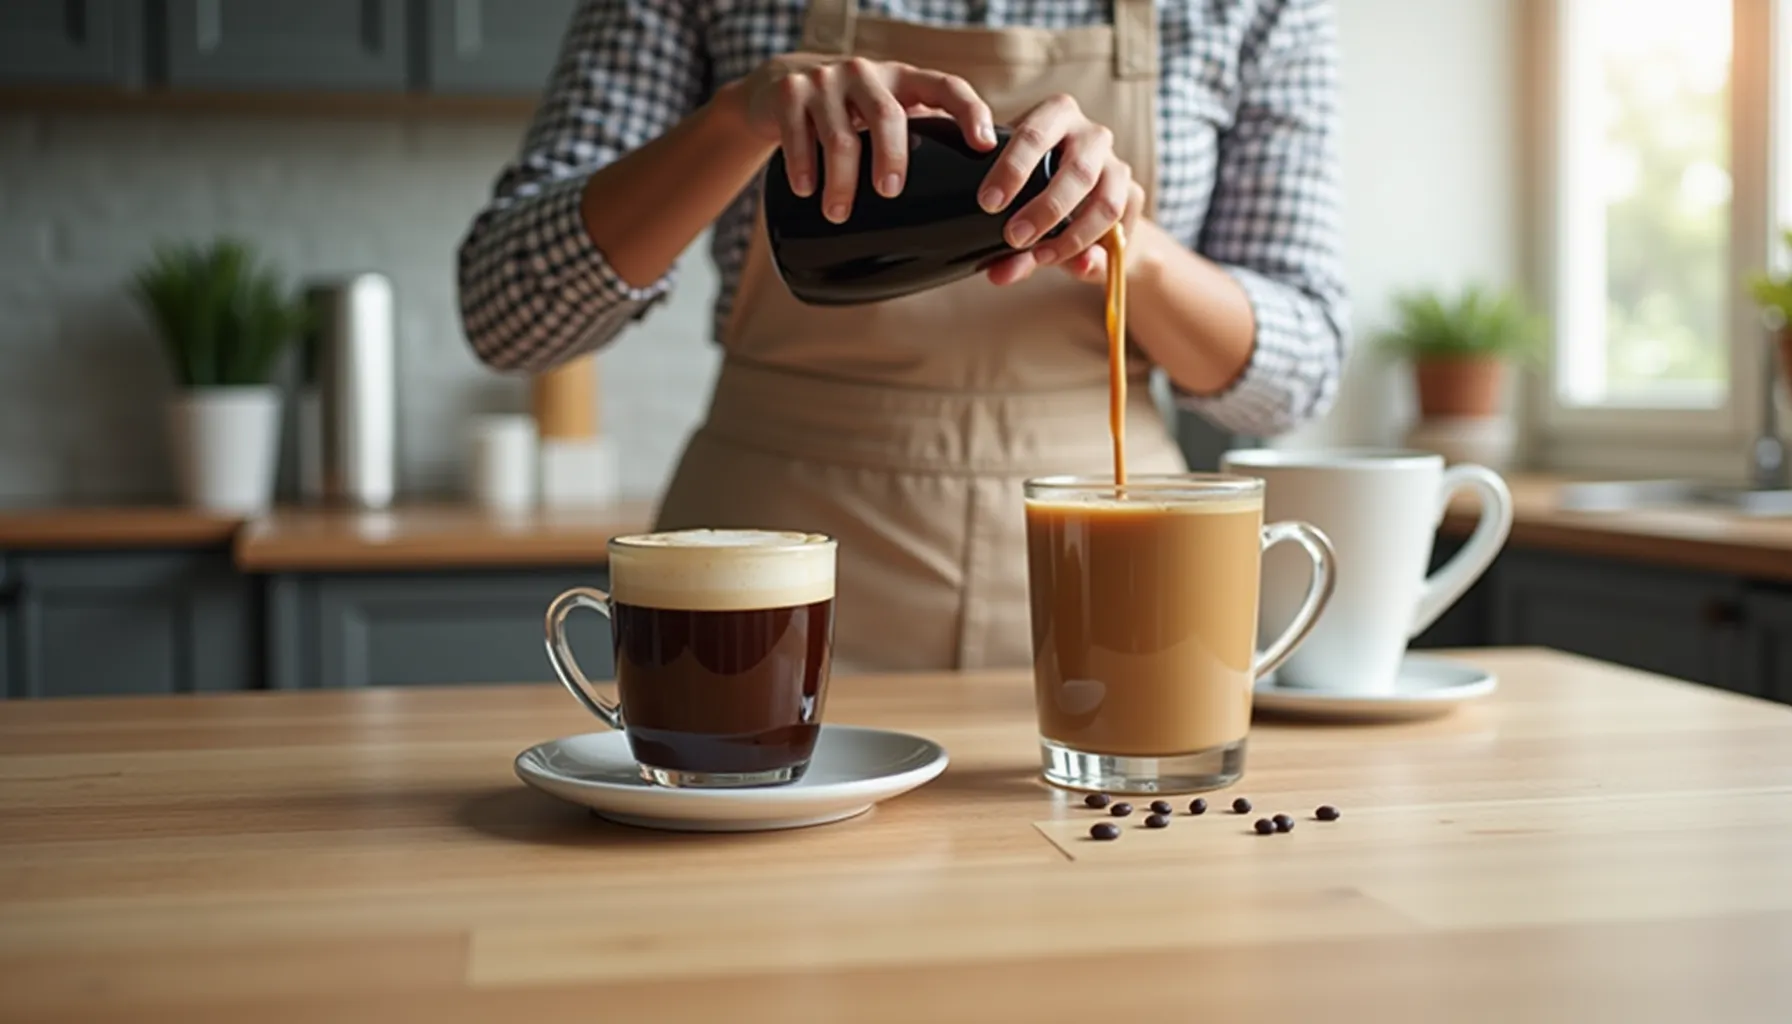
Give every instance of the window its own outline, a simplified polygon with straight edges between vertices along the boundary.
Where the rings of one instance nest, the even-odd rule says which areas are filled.
[[[1766,333],[1743,288],[1747,276],[1769,264],[1781,220],[1788,216],[1792,157],[1785,79],[1792,74],[1792,0],[1540,0],[1546,136],[1544,286],[1555,327],[1555,355],[1543,406],[1545,433],[1557,441],[1603,435],[1635,447],[1639,438],[1710,447],[1747,436],[1760,421]]]

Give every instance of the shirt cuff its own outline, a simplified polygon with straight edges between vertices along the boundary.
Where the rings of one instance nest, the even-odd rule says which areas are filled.
[[[1246,366],[1224,389],[1213,394],[1196,395],[1171,382],[1177,406],[1200,415],[1221,428],[1235,434],[1256,437],[1271,437],[1284,433],[1323,410],[1337,370],[1314,356],[1315,339],[1335,339],[1335,329],[1309,299],[1288,286],[1245,267],[1221,265],[1243,288],[1253,312],[1256,333]]]
[[[607,322],[638,319],[669,294],[674,276],[671,271],[643,287],[630,286],[616,271],[590,237],[583,220],[581,206],[587,178],[582,176],[553,182],[542,189],[532,202],[533,223],[525,235],[522,246],[544,295],[553,296],[569,310]]]

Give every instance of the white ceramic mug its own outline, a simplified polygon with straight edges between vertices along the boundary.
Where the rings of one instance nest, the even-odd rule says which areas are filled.
[[[1395,693],[1406,645],[1454,604],[1494,561],[1509,535],[1513,516],[1510,492],[1498,474],[1477,464],[1446,465],[1441,455],[1408,450],[1350,449],[1308,451],[1255,449],[1227,452],[1221,464],[1225,472],[1265,479],[1265,519],[1308,521],[1329,536],[1336,556],[1337,581],[1334,598],[1305,642],[1277,671],[1276,683],[1368,697]],[[1306,586],[1307,564],[1271,554],[1264,560],[1259,635],[1274,638],[1292,621]],[[1468,488],[1479,493],[1482,515],[1466,545],[1446,564],[1427,576],[1435,533],[1453,494]]]

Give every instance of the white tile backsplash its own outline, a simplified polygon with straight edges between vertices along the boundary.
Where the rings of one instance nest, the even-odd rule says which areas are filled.
[[[416,499],[458,493],[464,485],[465,421],[473,412],[526,408],[526,382],[481,367],[460,333],[453,276],[456,245],[523,131],[522,121],[379,118],[357,120],[181,114],[27,113],[0,113],[0,454],[0,502],[159,500],[174,494],[162,419],[171,379],[155,336],[125,291],[130,275],[159,239],[207,239],[226,231],[249,239],[293,277],[373,268],[392,276],[398,297],[400,489]],[[717,359],[707,335],[714,275],[694,250],[677,298],[601,356],[603,426],[621,445],[624,491],[641,497],[656,494],[704,404]]]

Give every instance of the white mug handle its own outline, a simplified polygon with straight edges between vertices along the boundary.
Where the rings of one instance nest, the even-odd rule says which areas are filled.
[[[1425,580],[1408,636],[1415,637],[1431,625],[1479,579],[1501,551],[1509,535],[1513,519],[1512,499],[1506,484],[1497,473],[1480,465],[1458,464],[1445,471],[1438,499],[1438,518],[1440,522],[1455,492],[1471,488],[1480,493],[1481,516],[1468,541],[1453,558]]]

